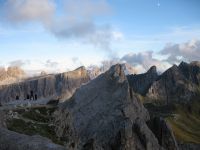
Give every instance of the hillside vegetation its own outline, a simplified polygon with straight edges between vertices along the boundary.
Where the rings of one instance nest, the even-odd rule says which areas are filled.
[[[200,144],[200,97],[198,95],[189,102],[185,103],[175,103],[166,105],[161,103],[153,102],[155,103],[149,103],[145,104],[145,106],[149,111],[152,117],[153,116],[157,116],[164,117],[165,119],[171,127],[178,142],[182,143],[193,143]]]

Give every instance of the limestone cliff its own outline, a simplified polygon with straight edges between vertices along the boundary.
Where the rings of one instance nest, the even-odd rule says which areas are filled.
[[[81,67],[77,69],[76,70],[59,74],[54,75],[54,74],[42,76],[21,82],[8,85],[1,85],[0,88],[0,102],[3,103],[17,99],[25,99],[37,96],[37,99],[42,98],[54,98],[67,99],[74,93],[77,88],[81,86],[81,84],[88,82],[90,80],[86,70],[84,67]]]

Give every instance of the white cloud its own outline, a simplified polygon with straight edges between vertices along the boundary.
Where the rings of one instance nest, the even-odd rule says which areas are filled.
[[[50,0],[8,0],[4,2],[1,7],[3,10],[4,15],[5,13],[5,19],[10,22],[15,24],[16,23],[21,23],[29,21],[39,21],[43,22],[47,21],[52,18],[52,17],[55,12],[55,4]]]
[[[169,43],[160,51],[160,54],[164,55],[168,55],[168,58],[166,60],[171,63],[176,63],[181,61],[181,60],[185,61],[189,61],[200,60],[200,41],[194,39],[187,42],[179,44],[175,44]]]
[[[154,54],[153,51],[144,51],[146,52],[134,53],[129,53],[125,55],[121,58],[121,62],[122,61],[126,62],[134,66],[139,73],[147,71],[150,67],[154,65],[157,66],[158,71],[161,72],[165,71],[170,65],[171,64],[165,61],[160,60],[153,57]]]
[[[118,41],[123,39],[124,37],[123,33],[118,31],[113,31],[112,33],[113,39]]]
[[[49,59],[49,61],[48,59],[45,63],[45,66],[48,68],[52,68],[53,69],[54,67],[54,70],[57,66],[58,68],[59,63],[55,61],[53,61]]]
[[[186,41],[188,41],[192,39],[198,39],[200,36],[200,24],[196,25],[189,25],[185,27],[178,26],[176,27],[170,27],[166,28],[161,31],[158,30],[154,32],[148,34],[140,31],[129,30],[127,34],[125,32],[120,42],[117,41],[113,44],[111,45],[115,48],[114,49],[118,51],[119,55],[125,55],[126,53],[133,52],[140,52],[146,50],[152,50],[155,52],[161,50],[165,45],[165,44],[170,42],[177,43],[182,43]]]
[[[19,25],[17,26],[23,25],[27,23],[33,22],[37,22],[41,23],[44,27],[46,29],[56,37],[65,39],[70,38],[74,38],[79,39],[83,42],[86,42],[94,45],[104,50],[110,50],[110,43],[117,35],[119,39],[119,35],[113,34],[112,28],[106,24],[102,24],[100,25],[95,22],[95,18],[109,13],[111,9],[109,5],[106,0],[59,0],[62,6],[58,6],[58,1],[54,0],[8,0],[1,2],[0,10],[3,15],[1,15],[1,19],[4,23],[8,23],[12,25]]]

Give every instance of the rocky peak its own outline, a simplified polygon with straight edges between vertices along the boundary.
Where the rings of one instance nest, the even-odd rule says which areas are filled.
[[[178,67],[176,64],[173,64],[173,66],[167,70],[165,71],[168,72],[177,72],[179,68]]]
[[[111,63],[106,62],[108,63],[103,63],[102,66],[98,67],[99,66],[92,65],[87,68],[88,70],[88,72],[91,78],[92,79],[96,78],[96,77],[105,72],[113,65],[118,63],[114,62],[116,63],[112,62],[114,63],[110,62]],[[137,71],[133,66],[127,63],[122,63],[124,64],[120,64],[123,68],[124,71],[126,75],[131,74],[135,74]]]
[[[149,89],[147,94],[149,98],[155,99],[166,100],[166,102],[172,101],[176,101],[189,100],[194,94],[196,90],[196,85],[194,84],[199,84],[200,79],[199,75],[200,71],[200,69],[197,68],[190,65],[185,62],[181,62],[179,66],[175,65],[174,65],[163,73],[164,74],[160,75],[158,79],[152,85]]]
[[[127,77],[131,88],[136,92],[142,95],[145,95],[149,88],[152,84],[158,77],[157,71],[156,70],[156,66],[152,66],[146,73],[135,75],[128,75]]]
[[[157,70],[156,66],[152,66],[147,72],[147,73],[156,74],[157,74]]]
[[[191,62],[190,64],[183,62],[179,65],[179,68],[182,73],[185,77],[185,78],[191,82],[193,82],[195,84],[199,85],[200,83],[200,62],[196,61]]]
[[[118,80],[118,82],[122,82],[127,79],[126,78],[124,71],[125,68],[121,65],[119,64],[117,64],[113,66],[106,72],[106,75],[110,77],[110,76]]]
[[[179,68],[181,68],[189,65],[189,64],[183,61],[179,64]]]
[[[102,74],[87,84],[80,87],[74,94],[71,99],[62,104],[58,110],[55,114],[55,122],[57,135],[63,139],[66,139],[66,143],[67,149],[74,150],[85,149],[89,150],[92,149],[96,150],[105,149],[127,149],[125,150],[138,149],[142,150],[145,149],[149,150],[152,149],[156,150],[161,149],[156,138],[152,132],[147,126],[146,121],[149,120],[149,114],[138,99],[134,96],[134,92],[130,88],[122,66],[118,64],[113,66],[106,72]]]
[[[179,79],[183,79],[184,81],[184,76],[183,75],[180,71],[179,67],[178,66],[174,64],[173,66],[168,69],[162,74],[159,76],[159,80],[161,78],[164,80],[168,80],[174,82],[175,82],[176,78],[178,80]]]

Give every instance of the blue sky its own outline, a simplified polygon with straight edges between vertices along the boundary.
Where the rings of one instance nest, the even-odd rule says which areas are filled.
[[[0,0],[0,47],[1,55],[0,66],[8,66],[14,62],[19,65],[28,70],[50,70],[54,69],[62,71],[69,69],[73,69],[81,65],[100,64],[100,62],[106,59],[116,59],[121,60],[127,56],[141,57],[149,60],[151,65],[155,63],[160,64],[164,62],[164,64],[171,64],[177,61],[179,57],[187,61],[200,58],[199,42],[200,32],[200,0],[81,0],[56,0]],[[145,66],[143,61],[136,61],[128,61],[134,65],[141,63]],[[175,49],[172,51],[176,44],[179,44],[180,49]],[[184,52],[186,48],[189,52]],[[147,53],[149,58],[145,58]]]

